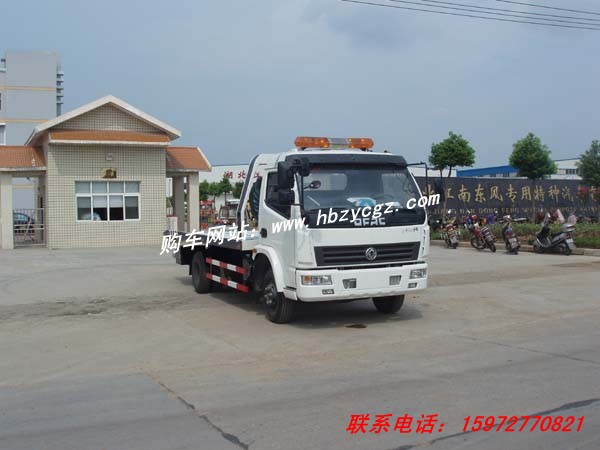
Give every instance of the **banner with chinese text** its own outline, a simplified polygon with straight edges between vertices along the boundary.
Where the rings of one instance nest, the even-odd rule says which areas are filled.
[[[464,214],[468,210],[480,214],[490,214],[496,209],[502,214],[509,214],[516,216],[529,217],[532,213],[532,199],[535,199],[535,210],[553,211],[559,208],[565,215],[574,212],[578,215],[590,216],[595,215],[596,207],[590,201],[578,198],[578,192],[581,182],[576,180],[536,180],[535,185],[528,179],[476,178],[468,178],[456,177],[443,180],[447,201],[446,208],[457,210],[458,214]],[[425,187],[426,182],[424,177],[415,177],[423,192],[426,192]],[[443,203],[431,209],[432,214],[441,215]],[[433,192],[434,177],[429,179],[429,192]]]

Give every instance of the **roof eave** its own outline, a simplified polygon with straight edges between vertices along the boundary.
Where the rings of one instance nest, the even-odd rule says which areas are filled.
[[[166,168],[166,172],[169,173],[193,173],[204,172],[208,172],[211,170],[209,169],[197,169],[191,168],[193,169],[187,168],[176,168],[178,169],[172,168]]]
[[[111,95],[108,95],[59,116],[43,123],[35,127],[25,145],[34,145],[39,135],[53,127],[71,119],[103,106],[110,104],[121,110],[134,116],[146,123],[165,132],[171,140],[175,140],[181,136],[181,131],[138,109],[118,98]]]
[[[40,166],[38,167],[0,167],[0,172],[37,172],[46,171],[48,167],[44,166]]]
[[[168,147],[170,143],[166,142],[156,142],[134,141],[118,141],[96,140],[49,140],[49,144],[74,145],[117,145],[138,146],[161,147]]]

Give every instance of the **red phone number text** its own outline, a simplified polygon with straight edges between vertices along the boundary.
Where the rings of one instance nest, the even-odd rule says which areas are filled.
[[[486,432],[492,431],[499,432],[522,432],[526,431],[533,432],[537,430],[544,432],[579,432],[584,422],[584,416],[577,418],[573,416],[564,417],[562,416],[535,416],[477,416],[472,419],[470,415],[464,419],[463,431],[468,431],[477,432],[481,431]]]
[[[529,431],[554,432],[580,432],[584,420],[584,416],[577,418],[573,416],[534,416],[477,416],[473,418],[469,416],[464,418],[463,432],[505,432],[509,433]],[[421,414],[420,418],[406,414],[394,418],[393,414],[375,414],[372,421],[371,414],[352,414],[346,430],[349,434],[366,433],[372,433],[376,434],[385,433],[391,430],[404,434],[408,433],[425,434],[441,433],[446,425],[439,420],[438,414]]]

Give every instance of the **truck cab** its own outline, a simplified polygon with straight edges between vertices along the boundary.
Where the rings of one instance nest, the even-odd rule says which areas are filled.
[[[408,208],[410,198],[420,199],[421,193],[403,157],[386,153],[371,152],[372,140],[366,139],[297,138],[295,149],[284,153],[258,155],[251,163],[249,181],[243,191],[237,218],[238,223],[249,223],[260,234],[253,253],[255,281],[269,308],[269,302],[294,302],[341,301],[373,297],[376,307],[383,312],[395,312],[401,307],[406,293],[424,289],[427,285],[427,259],[429,251],[429,231],[425,208]]]
[[[219,209],[216,219],[216,225],[229,225],[235,223],[236,215],[237,210],[239,206],[239,199],[233,199],[225,202]]]

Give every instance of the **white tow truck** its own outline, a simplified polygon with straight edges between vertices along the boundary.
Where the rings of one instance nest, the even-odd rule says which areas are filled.
[[[371,298],[378,311],[388,314],[397,312],[403,305],[405,294],[426,288],[429,250],[429,229],[426,210],[422,207],[407,208],[410,199],[421,199],[421,193],[403,157],[385,152],[372,152],[373,142],[370,138],[326,138],[300,137],[295,140],[296,148],[279,154],[258,154],[251,162],[236,214],[237,230],[248,229],[244,240],[226,239],[219,243],[195,246],[182,246],[175,256],[179,264],[188,265],[197,293],[209,293],[217,282],[246,293],[256,293],[264,305],[268,319],[277,323],[290,322],[296,302],[346,301]],[[192,237],[190,233],[176,232],[183,244]],[[195,233],[208,239],[210,231]]]

